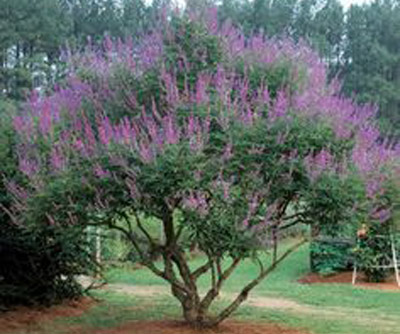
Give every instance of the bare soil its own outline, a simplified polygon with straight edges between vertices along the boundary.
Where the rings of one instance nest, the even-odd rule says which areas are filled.
[[[263,324],[258,324],[243,322],[227,321],[215,329],[202,329],[196,330],[187,326],[186,324],[174,321],[158,321],[146,322],[140,321],[142,322],[134,322],[110,329],[92,332],[89,334],[131,334],[135,333],[146,334],[308,334],[309,332],[294,329],[286,328],[277,325]],[[77,332],[73,334],[79,334]]]
[[[311,273],[298,280],[298,282],[306,284],[325,283],[331,283],[352,284],[352,272],[343,272],[337,274],[326,276],[318,275],[320,274]],[[400,292],[400,287],[398,286],[394,276],[389,277],[386,282],[380,283],[371,283],[367,282],[362,274],[358,274],[357,277],[357,281],[356,286],[359,287],[371,289],[385,290],[398,291]]]
[[[3,313],[0,313],[0,333],[3,334],[22,330],[30,332],[40,327],[41,324],[51,321],[58,317],[63,317],[80,316],[92,306],[96,303],[92,298],[84,297],[78,300],[67,301],[61,304],[47,308],[41,307],[19,307],[11,311]]]

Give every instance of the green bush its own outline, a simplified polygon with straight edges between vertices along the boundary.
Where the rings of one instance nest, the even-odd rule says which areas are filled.
[[[393,269],[387,268],[376,268],[382,266],[388,266],[392,261],[392,252],[391,245],[390,226],[387,224],[376,223],[369,226],[366,236],[360,239],[354,250],[358,268],[365,274],[368,281],[371,282],[383,282],[387,278],[389,274],[393,273]]]
[[[10,115],[12,108],[6,109],[0,116],[0,252],[0,307],[7,307],[18,304],[50,304],[58,302],[66,298],[73,298],[82,294],[82,289],[75,279],[76,275],[93,272],[96,266],[87,250],[81,227],[72,227],[61,229],[51,225],[35,224],[20,225],[14,221],[13,212],[14,196],[9,190],[10,184],[17,182],[21,185],[26,184],[26,179],[19,170],[15,149],[16,141]]]
[[[312,271],[324,275],[328,275],[350,269],[353,264],[352,250],[354,245],[352,242],[330,238],[322,239],[316,239],[310,243],[310,263]]]

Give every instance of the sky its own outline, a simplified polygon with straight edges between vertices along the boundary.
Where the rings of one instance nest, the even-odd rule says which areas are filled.
[[[352,4],[360,4],[365,3],[371,1],[369,0],[340,0],[342,4],[343,4],[345,8],[347,8]],[[175,0],[179,3],[183,3],[185,1],[183,0]],[[151,0],[144,0],[148,3],[150,3],[153,1]]]
[[[340,0],[340,1],[346,9],[351,5],[354,4],[361,4],[366,3],[371,1],[373,0]],[[174,0],[179,4],[181,4],[185,2],[185,0]],[[154,0],[145,0],[146,3],[149,4]]]
[[[365,0],[340,0],[345,7],[347,8],[352,4],[361,4],[369,1]]]

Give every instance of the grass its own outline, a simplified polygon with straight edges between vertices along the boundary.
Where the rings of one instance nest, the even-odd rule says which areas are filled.
[[[308,246],[304,246],[293,254],[275,271],[253,291],[252,296],[279,299],[296,303],[297,308],[266,308],[243,305],[235,314],[235,319],[244,321],[277,323],[292,327],[304,328],[316,334],[400,334],[400,296],[398,292],[393,292],[363,289],[344,284],[319,284],[307,285],[296,282],[299,278],[308,272]],[[167,294],[149,297],[139,297],[132,294],[125,294],[104,290],[94,291],[94,296],[103,300],[80,317],[58,318],[50,329],[45,326],[36,334],[59,334],[66,333],[65,328],[78,327],[90,331],[91,329],[117,326],[130,321],[180,318],[180,308],[175,299]],[[156,277],[146,269],[135,270],[125,269],[110,269],[106,275],[111,283],[129,285],[140,287],[166,285],[162,280]],[[245,261],[227,283],[224,290],[228,295],[239,291],[243,284],[257,274],[257,266],[250,261]],[[197,258],[190,263],[194,267],[200,265],[205,259]],[[207,278],[199,281],[201,289],[205,290],[208,285]],[[215,307],[220,309],[227,302],[221,299]],[[17,334],[26,334],[22,332]]]
[[[387,333],[391,334],[400,333],[400,295],[396,292],[391,291],[369,290],[352,286],[348,284],[301,284],[296,281],[309,272],[308,259],[309,250],[307,244],[293,254],[255,289],[251,294],[257,296],[288,299],[310,308],[322,310],[326,309],[334,311],[319,315],[283,310],[262,309],[246,306],[240,309],[235,316],[243,320],[264,321],[272,321],[293,326],[297,326],[309,329],[316,333],[325,334],[350,334]],[[114,283],[132,284],[136,286],[147,285],[165,285],[164,281],[156,277],[150,272],[146,270],[135,271],[112,269],[107,274],[108,279]],[[223,290],[229,293],[239,292],[244,283],[250,280],[257,275],[258,269],[257,265],[249,260],[242,264],[227,283]],[[198,282],[203,290],[208,287],[208,279],[203,279]],[[398,322],[398,328],[383,328],[385,321],[389,324]],[[199,266],[205,259],[198,258],[191,262],[194,267]],[[337,318],[333,313],[337,312]]]
[[[328,307],[357,308],[376,311],[380,313],[399,315],[400,305],[400,295],[394,292],[374,290],[369,290],[362,288],[354,287],[348,284],[301,284],[296,281],[309,272],[308,259],[309,250],[307,244],[293,254],[281,265],[272,273],[253,291],[253,295],[269,297],[277,297],[288,298],[308,305]],[[112,269],[107,272],[106,277],[110,283],[120,283],[129,284],[137,286],[160,285],[167,285],[164,280],[160,279],[147,270],[131,270],[126,269]],[[258,268],[256,264],[249,260],[239,267],[224,287],[224,291],[232,293],[239,291],[243,284],[256,276],[258,272]],[[199,280],[200,288],[205,289],[209,286],[207,277]],[[196,258],[191,263],[193,267],[201,265],[205,260],[201,258]]]

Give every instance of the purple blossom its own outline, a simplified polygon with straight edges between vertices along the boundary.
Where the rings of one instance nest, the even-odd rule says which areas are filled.
[[[264,89],[263,87],[262,96],[262,100],[264,104],[269,106],[270,102],[270,96],[269,91],[267,87],[265,87]]]
[[[224,161],[227,161],[231,159],[233,155],[233,146],[231,142],[229,142],[225,147],[222,158],[223,158]]]
[[[326,171],[331,170],[335,167],[334,164],[334,159],[331,153],[327,149],[323,149],[315,155],[309,154],[304,160],[305,166],[308,172],[309,176],[312,181],[315,181],[322,173]]]
[[[135,199],[139,198],[139,192],[137,187],[136,184],[135,180],[131,179],[132,178],[127,178],[125,181],[125,183],[128,189],[130,197],[133,199]]]
[[[207,94],[206,89],[209,83],[209,77],[206,75],[199,75],[196,85],[196,93],[195,102],[200,105],[202,104],[206,104],[210,101]]]
[[[150,34],[143,37],[141,44],[138,49],[138,53],[140,61],[140,63],[143,67],[145,69],[149,68],[155,64],[160,58],[163,52],[163,37],[161,32],[155,31]]]
[[[187,121],[187,127],[186,134],[188,138],[191,138],[197,129],[197,120],[192,113],[189,117]]]
[[[139,155],[141,159],[144,163],[149,163],[153,161],[154,157],[153,151],[152,150],[149,144],[143,141],[139,143]]]
[[[23,187],[17,184],[15,181],[11,180],[7,182],[6,183],[6,187],[8,192],[14,196],[14,197],[20,201],[25,201],[28,199],[29,195],[28,191]]]
[[[124,117],[124,118],[121,125],[122,133],[121,133],[123,141],[127,145],[131,144],[132,140],[131,133],[132,135],[132,127],[129,119],[127,118],[129,117]]]
[[[226,88],[227,84],[227,80],[225,72],[223,66],[219,65],[218,65],[216,74],[213,76],[214,84],[218,93],[219,97],[224,105],[227,97],[227,92]]]
[[[52,126],[52,121],[51,108],[50,103],[46,100],[43,105],[41,112],[39,116],[39,127],[41,134],[45,136],[49,133]]]
[[[277,95],[275,102],[270,110],[269,117],[270,121],[274,122],[276,120],[286,115],[287,113],[288,107],[288,103],[285,92],[281,90],[280,90]]]
[[[101,165],[97,163],[93,168],[94,175],[100,179],[107,178],[110,176],[110,172],[106,170],[103,169]]]
[[[392,216],[392,213],[390,209],[385,208],[381,208],[377,210],[375,210],[371,213],[371,217],[376,220],[378,220],[382,223],[384,223],[389,220]]]
[[[211,7],[213,8],[209,8],[207,12],[207,23],[208,29],[212,34],[216,35],[218,32],[218,8],[216,7]]]
[[[167,92],[166,97],[167,102],[172,106],[175,106],[178,101],[179,97],[178,89],[176,85],[176,79],[169,73],[164,69],[163,69],[161,73],[161,76]]]
[[[163,127],[165,135],[165,139],[168,144],[177,144],[179,141],[180,135],[179,130],[172,115],[171,114],[167,114],[163,119]]]
[[[22,157],[20,157],[19,162],[19,170],[23,173],[28,177],[31,178],[38,174],[40,170],[40,165],[38,160],[37,159],[33,159]]]
[[[138,156],[146,165],[165,152],[164,144],[189,144],[193,155],[205,150],[209,144],[211,120],[217,123],[228,136],[233,125],[245,125],[251,129],[252,125],[268,124],[267,131],[279,125],[276,120],[289,121],[289,111],[308,121],[322,122],[333,131],[337,139],[353,145],[351,150],[341,159],[334,157],[324,142],[318,152],[313,152],[304,158],[304,166],[311,180],[315,182],[324,172],[336,172],[343,178],[355,169],[364,182],[368,199],[372,207],[379,207],[376,203],[386,191],[384,185],[387,180],[378,176],[396,163],[400,150],[389,148],[388,143],[380,143],[381,138],[375,121],[376,107],[371,105],[357,106],[353,99],[341,97],[338,82],[326,85],[326,68],[322,61],[301,41],[297,44],[287,40],[268,39],[259,34],[245,38],[241,31],[229,23],[219,27],[215,7],[206,19],[209,31],[217,37],[224,52],[224,61],[217,65],[215,73],[202,72],[194,84],[189,74],[192,64],[179,49],[177,65],[165,62],[164,43],[177,43],[177,34],[181,37],[186,33],[184,24],[178,32],[171,27],[168,12],[160,21],[160,27],[140,38],[135,46],[132,40],[113,42],[108,35],[104,40],[102,49],[90,44],[84,53],[68,56],[69,64],[65,88],[57,87],[51,96],[40,97],[34,91],[22,112],[13,119],[21,148],[19,152],[19,166],[22,172],[34,180],[32,188],[45,182],[44,171],[67,169],[71,162],[92,163],[94,175],[100,178],[112,176],[118,178],[118,174],[112,174],[93,162],[105,155],[127,174],[120,183],[134,200],[141,196],[134,168],[140,169],[140,165],[130,166],[131,156]],[[265,82],[253,88],[246,73],[254,64],[273,69],[282,59],[290,68],[291,82],[299,83],[299,72],[305,70],[299,89],[288,94],[285,87],[278,87],[277,97],[272,99]],[[161,91],[143,100],[140,91],[134,91],[115,75],[120,68],[140,83],[152,67],[160,71]],[[254,230],[265,232],[262,228],[275,218],[276,206],[259,207],[261,194],[249,193],[242,196],[248,203],[247,217],[238,217],[238,222],[247,226],[254,221],[256,212],[266,210],[264,221]],[[198,190],[192,190],[185,195],[184,205],[204,215],[208,213],[207,195]],[[295,150],[287,150],[278,157],[280,163],[290,169],[281,176],[281,180],[291,179],[295,165],[292,161],[303,156]],[[219,175],[214,178],[215,189],[228,201],[232,193],[232,182]],[[216,158],[224,168],[235,152],[229,138],[227,143]],[[277,145],[286,146],[287,134],[284,130],[266,132],[267,136],[273,135]],[[39,135],[45,136],[46,142],[51,145],[50,152],[39,156],[37,151]],[[386,222],[390,210],[384,209],[371,211],[375,218]],[[78,79],[80,70],[95,74],[96,81]],[[266,153],[265,147],[253,145],[248,153],[258,155]],[[232,65],[239,60],[244,62],[245,74],[236,72]],[[255,165],[254,170],[248,171],[250,177],[259,178],[259,166]],[[192,171],[196,181],[202,181],[205,175],[200,171]],[[102,199],[99,191],[98,205],[106,206],[109,199]],[[196,112],[208,112],[206,118]],[[287,122],[289,134],[291,124]]]
[[[64,155],[60,146],[54,145],[51,152],[51,158],[50,156],[51,161],[51,165],[53,168],[56,171],[64,169],[66,165],[66,161]]]
[[[95,147],[96,143],[96,139],[94,135],[92,127],[89,122],[85,115],[83,118],[84,124],[84,134],[89,147],[90,151],[93,151]]]
[[[201,216],[205,216],[208,214],[208,210],[209,210],[205,194],[199,191],[190,191],[183,199],[183,207],[190,210],[197,211]]]
[[[112,126],[108,117],[106,117],[108,116],[104,117],[101,123],[98,128],[99,133],[99,137],[101,142],[104,146],[108,146],[110,144],[111,140],[113,137],[113,130]]]

